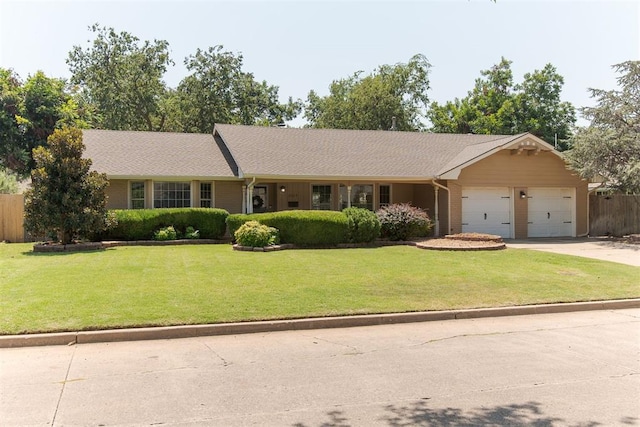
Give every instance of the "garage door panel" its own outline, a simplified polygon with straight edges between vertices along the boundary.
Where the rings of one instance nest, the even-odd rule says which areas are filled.
[[[570,188],[530,188],[528,199],[528,237],[565,237],[573,235],[573,213],[574,205],[573,190]]]
[[[462,189],[462,232],[476,232],[500,235],[507,238],[511,237],[511,202],[510,191],[508,187],[480,188],[467,187]]]

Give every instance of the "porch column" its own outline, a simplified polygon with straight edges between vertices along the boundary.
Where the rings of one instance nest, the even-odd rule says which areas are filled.
[[[349,184],[347,187],[347,207],[351,208],[351,190],[352,188]]]
[[[253,192],[254,186],[250,184],[247,188],[247,213],[253,213]]]
[[[434,214],[435,227],[434,234],[436,236],[440,236],[440,231],[439,210],[439,188],[434,186],[435,199]]]
[[[242,207],[241,209],[242,213],[247,213],[246,194],[247,187],[248,186],[244,185],[242,187]]]

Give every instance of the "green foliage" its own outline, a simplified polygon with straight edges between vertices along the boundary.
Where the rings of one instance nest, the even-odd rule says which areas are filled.
[[[227,219],[227,223],[231,236],[243,224],[248,221],[256,221],[279,230],[281,243],[291,243],[301,246],[333,246],[347,241],[348,224],[346,216],[340,212],[330,211],[310,211],[296,210],[269,213],[251,214],[231,214]]]
[[[226,229],[225,220],[229,214],[226,210],[220,209],[198,208],[172,208],[168,209],[149,209],[117,210],[113,211],[118,224],[108,229],[99,236],[102,240],[124,240],[131,241],[152,239],[156,230],[164,227],[173,226],[176,231],[188,238],[220,239],[224,236]]]
[[[354,243],[366,243],[374,241],[380,234],[381,224],[376,214],[368,209],[354,207],[343,209],[342,213],[346,215],[348,223],[348,241]]]
[[[37,147],[32,153],[37,167],[33,170],[31,187],[25,194],[25,229],[37,236],[43,236],[52,232],[56,234],[57,240],[64,244],[71,243],[74,238],[84,238],[107,228],[110,224],[110,217],[107,212],[105,190],[108,185],[107,176],[90,170],[91,160],[82,158],[84,147],[81,130],[74,128],[55,130],[48,140],[48,147]]]
[[[184,236],[187,239],[199,239],[200,237],[200,232],[193,227],[192,226],[188,226],[185,231]]]
[[[0,167],[0,194],[13,194],[17,193],[19,188],[18,183],[17,176],[9,171],[5,170],[4,168]]]
[[[422,119],[428,100],[427,92],[429,88],[428,72],[431,66],[423,55],[414,55],[407,64],[384,65],[365,77],[360,76],[360,71],[347,78],[333,81],[330,87],[330,95],[321,98],[313,91],[309,92],[305,109],[304,117],[309,121],[311,127],[324,128],[374,130],[391,128],[393,116],[397,118],[396,129],[404,131],[413,131],[423,129]]]
[[[294,118],[299,112],[301,106],[290,98],[287,104],[279,104],[278,87],[269,85],[264,81],[260,82],[255,80],[253,74],[243,71],[243,58],[242,54],[235,55],[231,52],[223,51],[223,46],[215,46],[204,51],[200,49],[185,59],[185,65],[191,74],[182,80],[178,86],[177,93],[181,103],[183,131],[189,132],[212,133],[214,123],[222,123],[252,125],[275,125]]]
[[[234,234],[234,237],[238,244],[242,246],[253,247],[265,247],[271,245],[278,244],[279,240],[278,229],[264,225],[252,220],[244,223],[240,227]]]
[[[168,90],[162,79],[167,67],[174,64],[169,55],[169,44],[163,40],[146,41],[141,44],[138,38],[126,32],[117,33],[113,28],[106,28],[95,24],[89,29],[97,35],[91,46],[84,49],[80,46],[74,46],[67,59],[72,76],[72,83],[80,85],[100,113],[97,119],[99,128],[118,130],[138,130],[157,131],[166,130]]]
[[[156,240],[160,241],[175,240],[178,238],[178,234],[173,226],[169,226],[160,229],[154,233],[154,235],[153,239]]]
[[[597,89],[591,89],[592,97],[598,101],[595,107],[582,108],[583,115],[591,121],[590,127],[578,129],[572,141],[573,148],[568,152],[566,158],[570,166],[584,178],[589,179],[596,177],[603,180],[603,184],[620,191],[640,195],[640,61],[628,61],[614,66],[615,70],[622,75],[618,78],[619,90],[608,91]]]
[[[553,145],[557,134],[560,149],[567,149],[567,140],[571,135],[571,130],[576,121],[575,110],[571,103],[561,101],[560,96],[564,80],[553,65],[548,64],[541,70],[536,70],[532,73],[525,73],[523,83],[514,85],[510,62],[503,57],[500,63],[495,65],[491,69],[481,71],[481,78],[476,79],[474,87],[465,98],[447,102],[441,105],[436,102],[431,104],[427,116],[432,124],[431,131],[438,133],[512,134],[529,132],[541,138]]]
[[[55,78],[50,78],[40,71],[28,77],[24,85],[20,79],[13,71],[0,68],[0,142],[0,166],[10,169],[17,173],[22,177],[27,177],[34,166],[32,155],[32,149],[46,144],[47,139],[54,129],[65,126],[78,127],[87,127],[89,118],[89,111],[82,108],[74,93],[68,90],[64,80]]]
[[[390,240],[406,240],[411,237],[421,237],[427,235],[431,229],[432,224],[426,212],[416,207],[406,204],[394,204],[383,207],[376,212],[381,224],[381,236]]]

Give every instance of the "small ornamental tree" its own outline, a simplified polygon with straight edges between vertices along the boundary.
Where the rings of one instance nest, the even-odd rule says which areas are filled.
[[[91,160],[82,158],[82,154],[85,148],[82,142],[82,132],[75,128],[56,129],[48,138],[48,145],[33,149],[33,156],[36,166],[32,173],[32,186],[25,194],[25,229],[37,236],[55,235],[58,241],[64,244],[71,243],[76,238],[83,238],[105,230],[110,222],[106,206],[105,190],[108,185],[107,176],[90,170]]]

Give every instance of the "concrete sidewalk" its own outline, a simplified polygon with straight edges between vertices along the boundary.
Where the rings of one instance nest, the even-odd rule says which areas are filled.
[[[520,240],[506,240],[505,242],[508,248],[525,249],[536,250],[569,255],[584,257],[636,266],[640,266],[640,245],[617,242],[608,238],[586,237],[584,238],[547,238]]]

